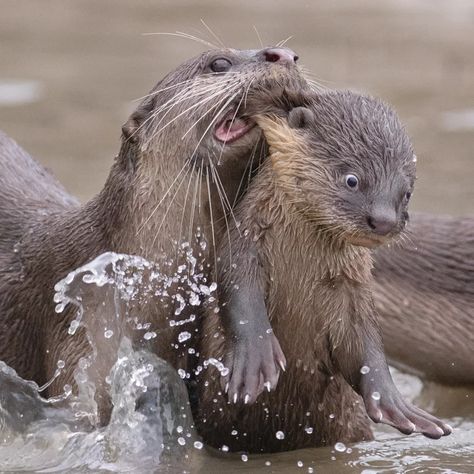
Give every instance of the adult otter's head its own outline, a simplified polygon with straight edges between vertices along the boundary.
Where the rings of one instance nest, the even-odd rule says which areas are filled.
[[[258,123],[263,129],[270,147],[272,162],[278,181],[288,194],[289,198],[306,217],[338,238],[353,244],[371,247],[378,245],[402,231],[408,218],[407,206],[412,193],[415,179],[415,158],[410,141],[394,110],[378,99],[345,91],[313,95],[302,100],[304,105],[290,110],[284,119],[284,114],[259,116]]]
[[[249,153],[256,144],[261,133],[253,121],[240,117],[240,109],[249,91],[274,87],[279,84],[298,88],[307,86],[296,65],[297,55],[289,49],[276,47],[259,50],[238,50],[232,49],[212,50],[184,63],[158,83],[142,102],[123,127],[124,144],[135,144],[136,151],[132,157],[137,162],[133,164],[139,167],[140,155],[149,156],[152,160],[171,159],[193,165],[217,165],[225,167],[227,163],[249,158]]]

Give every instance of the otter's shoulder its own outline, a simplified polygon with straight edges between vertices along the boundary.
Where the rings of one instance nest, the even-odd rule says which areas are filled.
[[[51,173],[34,159],[9,136],[0,130],[0,207],[25,206],[34,204],[40,208],[42,204],[46,207],[58,205],[64,207],[75,205],[79,202],[70,195]]]
[[[13,140],[0,130],[0,263],[6,264],[5,262],[12,258],[14,245],[28,230],[40,223],[49,215],[63,212],[77,205],[77,201],[69,195],[52,174],[38,163]]]

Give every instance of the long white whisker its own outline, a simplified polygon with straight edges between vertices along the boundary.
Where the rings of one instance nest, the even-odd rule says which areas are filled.
[[[264,48],[264,44],[260,35],[255,25],[252,25],[255,32],[257,36],[257,38],[259,42],[262,49]]]
[[[218,119],[223,110],[231,103],[238,94],[237,92],[230,97],[220,109],[219,111],[211,121],[206,129],[203,133],[194,150],[191,156],[193,158],[202,141],[208,132]]]
[[[166,198],[175,183],[179,178],[179,177],[185,169],[188,164],[187,160],[181,169],[161,199],[155,207],[150,214],[150,215],[142,224],[138,229],[136,235],[139,233],[150,220],[156,211],[162,203]]]
[[[277,47],[281,47],[283,46],[295,36],[291,35],[285,39],[281,41],[276,44]]]
[[[217,274],[217,261],[216,244],[215,237],[214,220],[211,194],[209,178],[209,167],[206,167],[206,180],[207,184],[208,198],[210,214],[211,227],[212,239],[214,258],[214,269]]]
[[[171,199],[165,212],[158,228],[156,231],[155,235],[152,242],[152,246],[154,246],[155,242],[162,227],[166,220],[166,218],[176,197],[177,196],[182,184],[185,180],[188,175],[189,171],[189,168],[181,180],[174,194]]]
[[[146,36],[162,35],[165,36],[173,36],[188,39],[202,44],[213,49],[218,49],[218,47],[212,43],[187,33],[177,31],[175,32],[158,32],[144,33],[141,35]]]
[[[195,103],[180,113],[168,122],[157,131],[153,133],[152,137],[149,139],[147,143],[148,143],[157,135],[182,116],[189,112],[191,110],[212,100],[217,96],[222,94],[223,92],[219,91],[219,92],[207,97]],[[164,118],[162,118],[159,123],[161,123],[163,119]]]
[[[224,48],[226,48],[226,47],[222,41],[216,34],[205,22],[202,18],[200,20],[203,25],[209,32],[217,41],[218,44],[220,45]]]

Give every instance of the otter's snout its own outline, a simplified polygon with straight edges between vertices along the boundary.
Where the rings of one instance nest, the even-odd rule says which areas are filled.
[[[382,236],[384,236],[388,234],[396,228],[397,222],[397,216],[395,210],[383,208],[384,209],[374,209],[367,217],[367,223],[372,232]]]
[[[265,48],[258,53],[264,61],[269,62],[279,63],[286,64],[294,64],[299,59],[295,52],[288,48]]]

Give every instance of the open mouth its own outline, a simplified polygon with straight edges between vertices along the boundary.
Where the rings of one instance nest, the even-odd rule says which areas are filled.
[[[249,119],[236,116],[236,109],[231,109],[217,124],[214,130],[214,135],[216,139],[224,143],[231,143],[239,139],[248,133],[256,124]]]

